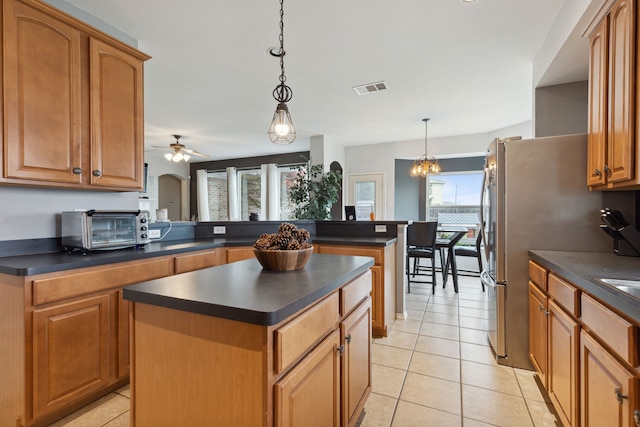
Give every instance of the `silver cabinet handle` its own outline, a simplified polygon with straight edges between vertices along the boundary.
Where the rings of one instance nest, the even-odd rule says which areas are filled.
[[[635,411],[634,409],[634,417],[635,425],[638,427],[640,427],[640,410],[636,409]]]
[[[76,167],[74,168],[73,169],[73,173],[76,174],[81,174],[82,172],[82,168]]]
[[[595,176],[601,176],[602,174],[601,172],[597,167],[594,172]]]
[[[102,172],[99,170],[94,170],[93,173],[94,176],[98,177],[102,176]]]
[[[629,396],[624,396],[619,388],[615,388],[614,391],[614,393],[616,397],[616,399],[620,404],[623,403],[623,399],[627,399],[628,397]]]
[[[609,165],[605,165],[604,167],[604,171],[607,175],[607,176],[611,174],[611,169],[607,166]]]

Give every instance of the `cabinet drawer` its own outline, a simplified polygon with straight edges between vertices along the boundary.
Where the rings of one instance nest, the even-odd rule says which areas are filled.
[[[167,257],[163,257],[144,261],[129,262],[124,265],[115,265],[93,269],[87,271],[33,280],[33,304],[37,305],[95,292],[168,276],[173,273],[171,259]]]
[[[275,369],[277,374],[285,370],[302,356],[314,345],[321,340],[332,330],[336,328],[339,320],[339,300],[338,293],[335,292],[305,312],[275,331]]]
[[[235,248],[226,248],[226,263],[230,263],[243,260],[252,258],[255,256],[253,251],[253,247],[239,247]]]
[[[379,249],[363,247],[343,246],[320,245],[319,253],[324,254],[344,255],[353,256],[365,256],[374,258],[374,263],[378,265],[382,264],[382,256],[383,252]]]
[[[211,250],[210,251],[194,253],[176,256],[175,259],[175,274],[178,274],[210,267],[217,265],[217,251]]]
[[[581,319],[584,325],[621,357],[633,366],[638,366],[638,333],[637,326],[633,325],[617,315],[607,308],[587,295],[583,294],[581,298],[582,312]]]
[[[541,289],[545,291],[549,290],[548,289],[547,282],[547,270],[533,261],[529,261],[529,277],[531,281],[535,284]]]
[[[569,313],[578,318],[580,314],[580,305],[579,303],[580,291],[572,285],[552,273],[548,275],[548,291],[551,298],[552,298]]]
[[[354,309],[362,300],[370,295],[372,288],[372,275],[370,271],[358,276],[358,277],[342,288],[340,290],[340,314],[344,316]]]

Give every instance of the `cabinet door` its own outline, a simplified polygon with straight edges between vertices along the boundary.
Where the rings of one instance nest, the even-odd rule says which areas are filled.
[[[607,181],[612,183],[634,179],[635,153],[635,141],[634,136],[635,120],[635,98],[634,94],[635,82],[635,2],[630,0],[618,0],[609,13],[609,117],[608,121],[609,125],[607,160],[607,164],[609,171]]]
[[[90,85],[92,154],[91,159],[91,184],[97,186],[137,189],[142,190],[143,162],[143,65],[142,61],[97,39],[90,38]]]
[[[313,350],[281,380],[274,385],[275,403],[275,426],[280,427],[293,427],[298,426],[317,427],[340,426],[340,358],[338,350],[340,343],[340,334],[337,330],[332,333]]]
[[[237,247],[233,248],[226,248],[226,263],[230,263],[243,260],[252,258],[255,256],[252,247]]]
[[[618,362],[586,332],[581,331],[581,427],[594,426],[628,427],[634,425],[633,411],[638,408],[638,379]]]
[[[577,426],[578,406],[577,392],[579,368],[578,363],[578,353],[579,325],[557,305],[553,300],[549,300],[548,348],[549,352],[548,367],[548,394],[562,421],[564,426]]]
[[[344,347],[344,351],[342,359],[342,388],[341,392],[342,412],[342,426],[354,426],[371,390],[371,361],[370,356],[371,334],[371,302],[369,298],[341,323],[342,340]]]
[[[33,311],[33,396],[34,418],[63,407],[107,385],[109,381],[109,294],[103,294],[39,310]]]
[[[547,297],[531,282],[529,282],[529,357],[544,387],[547,388],[547,324],[548,316]]]
[[[384,308],[384,299],[382,277],[382,268],[378,264],[370,267],[372,274],[372,289],[371,293],[372,303],[372,327],[373,335],[379,337],[385,336],[387,335],[385,327]]]
[[[4,127],[6,132],[4,142],[4,177],[9,178],[76,184],[82,183],[80,137],[81,107],[80,32],[72,27],[17,1],[4,1],[3,34],[4,40],[3,49]]]
[[[606,175],[603,170],[606,160],[607,126],[608,58],[608,37],[609,23],[607,15],[602,21],[590,38],[589,75],[589,104],[588,163],[587,184],[591,186],[602,185],[606,183]]]

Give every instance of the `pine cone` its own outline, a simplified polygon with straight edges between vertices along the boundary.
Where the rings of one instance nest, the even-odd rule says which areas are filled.
[[[291,233],[295,230],[297,230],[297,228],[295,224],[284,222],[285,223],[281,223],[278,229],[278,233]]]

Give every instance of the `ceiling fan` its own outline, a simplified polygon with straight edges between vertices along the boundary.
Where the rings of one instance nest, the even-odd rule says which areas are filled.
[[[168,160],[176,162],[183,161],[187,162],[191,157],[191,155],[206,158],[210,157],[194,150],[188,149],[178,141],[183,136],[179,135],[172,135],[176,140],[176,142],[170,144],[168,148],[171,152],[164,155],[164,157]],[[153,145],[152,147],[159,148],[163,148],[168,149],[164,146],[157,146]]]

